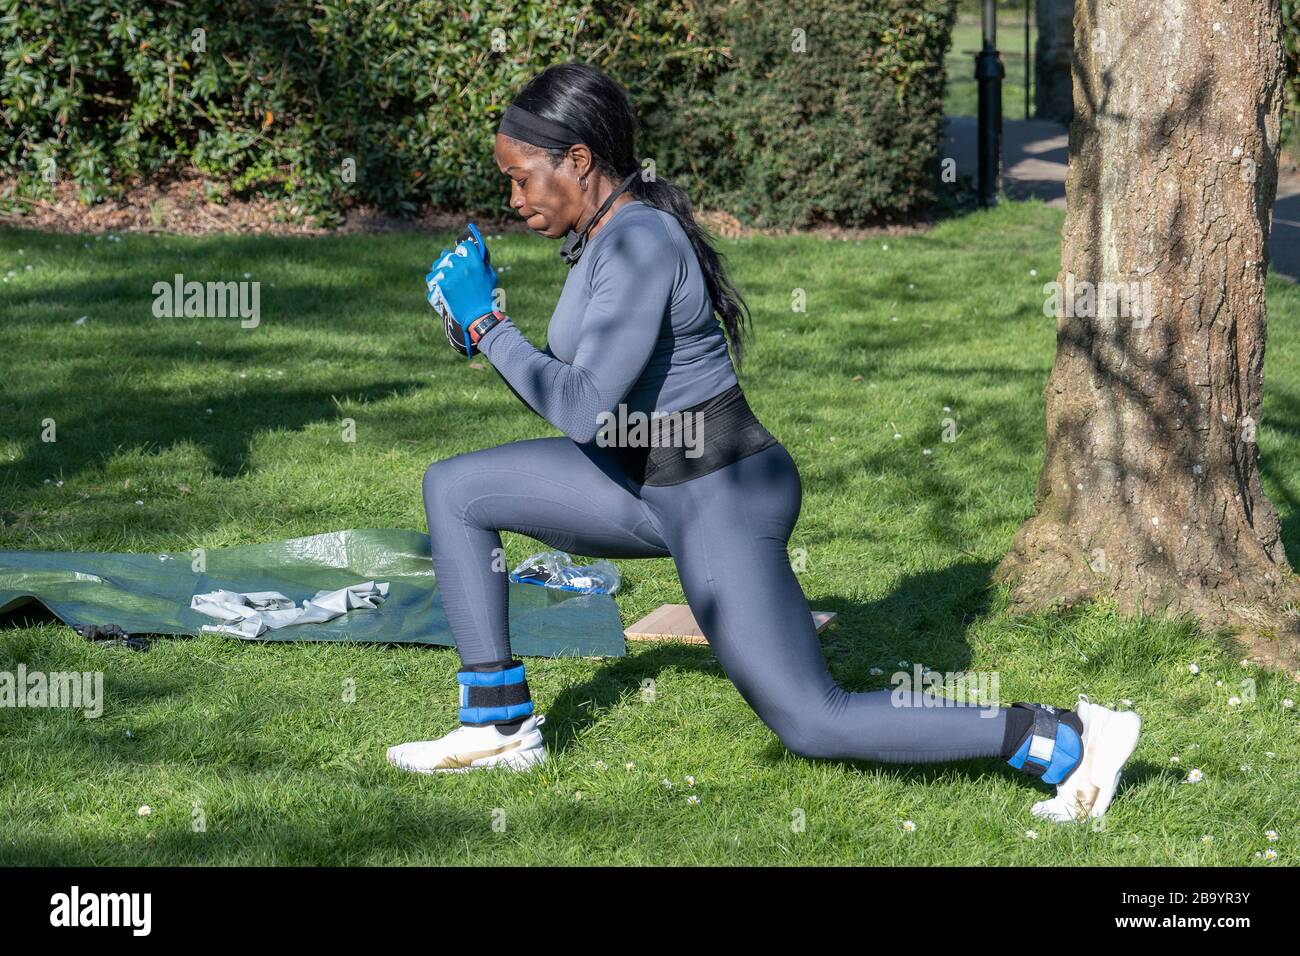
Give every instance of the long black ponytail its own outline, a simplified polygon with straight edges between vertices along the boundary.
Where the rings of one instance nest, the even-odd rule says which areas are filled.
[[[592,150],[597,168],[608,178],[619,183],[639,168],[634,145],[638,124],[626,92],[619,83],[595,67],[579,63],[554,64],[528,82],[514,98],[512,104],[570,129]],[[741,333],[753,334],[752,321],[747,305],[726,274],[721,254],[714,248],[711,235],[696,222],[688,194],[657,174],[652,179],[636,176],[629,190],[639,201],[674,215],[694,248],[711,301],[722,322],[733,351],[737,372],[743,365]],[[548,149],[553,165],[558,165],[566,155],[567,149]]]

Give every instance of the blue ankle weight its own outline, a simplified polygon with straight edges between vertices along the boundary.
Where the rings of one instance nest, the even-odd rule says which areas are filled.
[[[494,669],[461,670],[456,674],[460,688],[460,719],[464,724],[484,725],[514,720],[532,714],[534,710],[522,661],[507,661],[497,665],[476,665],[477,667]]]
[[[1063,711],[1050,705],[1018,702],[1012,706],[1031,710],[1033,722],[1008,763],[1012,766],[1040,779],[1047,784],[1059,784],[1078,766],[1083,756],[1082,724],[1078,716],[1070,711]]]

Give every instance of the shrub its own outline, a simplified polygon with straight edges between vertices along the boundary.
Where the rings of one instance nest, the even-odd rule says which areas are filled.
[[[469,0],[459,7],[421,0],[374,4],[357,0],[199,0],[162,4],[143,0],[63,0],[57,5],[0,0],[0,54],[5,70],[0,86],[0,173],[15,181],[9,198],[45,194],[55,178],[74,181],[86,203],[122,193],[136,176],[157,177],[189,163],[233,193],[276,196],[328,223],[358,201],[403,214],[426,205],[482,213],[502,213],[509,187],[490,159],[495,127],[513,92],[547,64],[576,59],[599,65],[625,85],[647,129],[640,153],[655,157],[661,174],[683,182],[698,205],[729,207],[749,223],[794,225],[824,220],[854,222],[905,215],[932,199],[943,82],[942,63],[953,0],[821,0],[793,11],[748,0],[630,0],[517,0],[512,4]],[[791,52],[794,29],[806,30],[807,53]]]

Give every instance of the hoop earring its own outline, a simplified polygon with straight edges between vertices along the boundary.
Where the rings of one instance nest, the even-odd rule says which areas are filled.
[[[578,181],[581,189],[585,192],[587,188],[586,175],[584,175],[579,177]]]

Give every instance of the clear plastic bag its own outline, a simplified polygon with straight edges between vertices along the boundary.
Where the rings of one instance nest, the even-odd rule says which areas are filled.
[[[620,572],[610,561],[600,560],[591,565],[576,566],[568,554],[560,551],[549,551],[532,555],[516,566],[509,576],[512,582],[533,584],[578,593],[616,593],[620,582]]]

